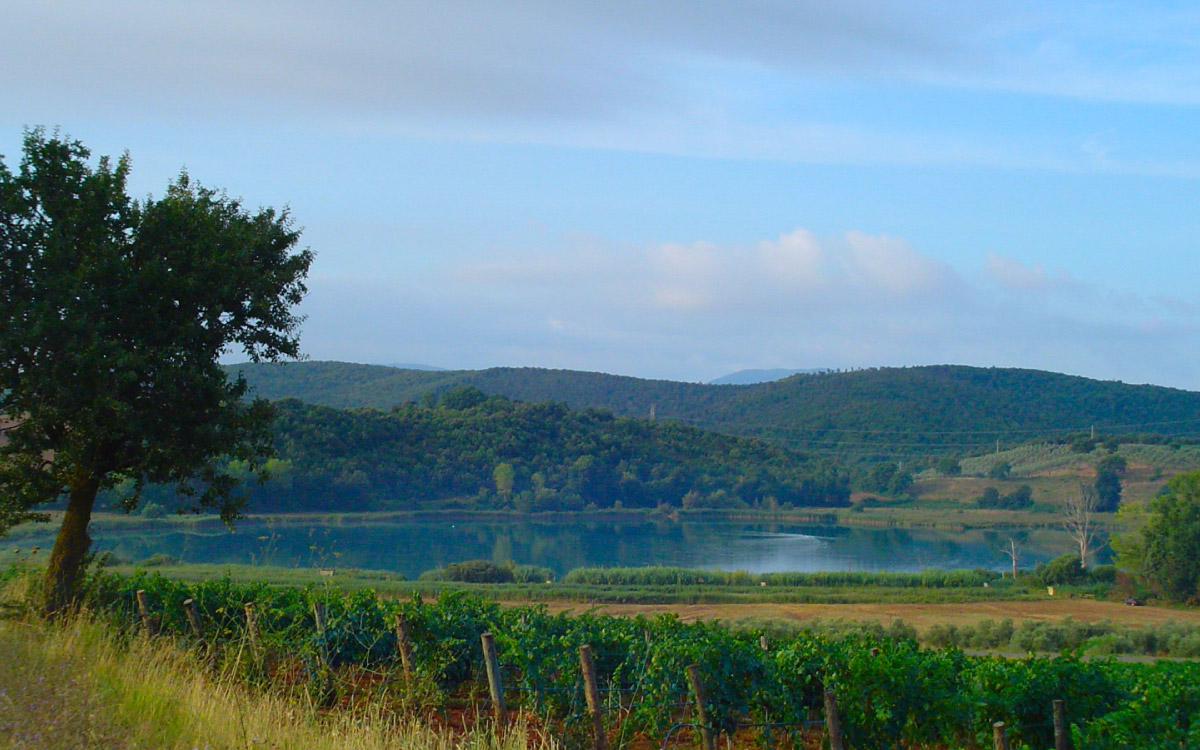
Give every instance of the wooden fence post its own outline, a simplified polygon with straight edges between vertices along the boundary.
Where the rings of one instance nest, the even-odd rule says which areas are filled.
[[[506,720],[506,712],[498,661],[493,634],[488,632],[481,634],[481,643],[484,656],[489,687],[496,723],[503,724]]]
[[[600,697],[597,677],[590,645],[580,645],[579,650],[580,662],[584,683],[585,697],[588,711],[591,715],[593,727],[593,750],[607,750],[608,746],[607,738],[603,723],[603,708]]]
[[[1063,700],[1059,699],[1052,702],[1053,712],[1054,746],[1056,750],[1069,750],[1070,745],[1066,730],[1065,709],[1065,704]]]
[[[323,602],[315,601],[313,605],[314,620],[316,632],[319,639],[319,655],[323,666],[328,667],[330,662],[327,646],[324,640],[326,629],[326,608]]]
[[[259,641],[259,636],[257,626],[257,617],[254,602],[245,602],[243,608],[246,619],[246,632],[252,649],[257,652]]]
[[[412,674],[411,651],[411,644],[408,626],[403,614],[397,613],[395,620],[395,628],[397,640],[397,649],[400,659],[403,673],[406,684],[411,682]]]
[[[697,665],[693,664],[686,667],[687,675],[695,699],[703,743],[705,750],[714,750],[715,746],[714,731],[710,725],[705,706],[705,692],[703,682],[700,676]]]
[[[845,750],[844,740],[838,710],[835,691],[827,689],[824,693],[825,717],[826,729],[829,737],[831,750]]]
[[[1009,744],[1006,732],[1006,724],[1002,721],[993,722],[993,742],[994,750],[1009,750]]]
[[[151,614],[147,595],[145,590],[140,589],[136,591],[136,600],[140,618],[145,632],[150,636],[154,636],[158,634],[159,630],[159,619]]]
[[[188,620],[189,624],[196,639],[203,642],[204,638],[202,625],[197,606],[193,599],[189,598],[183,602],[183,607]]]

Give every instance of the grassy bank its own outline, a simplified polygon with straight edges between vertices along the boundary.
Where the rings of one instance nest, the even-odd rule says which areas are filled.
[[[435,596],[447,591],[469,591],[492,600],[540,602],[683,604],[710,603],[850,603],[881,602],[932,603],[1026,600],[1043,600],[1049,597],[1044,588],[1013,584],[1009,579],[984,581],[967,580],[955,586],[951,580],[956,571],[931,571],[921,574],[767,574],[739,584],[741,574],[706,571],[682,571],[690,575],[672,580],[656,576],[669,576],[672,569],[650,568],[623,578],[621,569],[579,569],[557,583],[469,583],[440,580],[405,581],[400,575],[384,571],[194,564],[169,564],[148,569],[169,579],[195,582],[227,578],[236,582],[264,583],[275,586],[326,586],[346,590],[371,589],[381,594],[402,598],[417,594]],[[131,574],[148,568],[120,565],[110,569],[118,574]],[[1074,593],[1096,596],[1095,587],[1083,587]],[[920,584],[923,577],[930,585]]]
[[[192,654],[177,648],[168,641],[124,636],[102,622],[83,617],[59,624],[0,619],[0,740],[7,747],[52,750],[89,747],[178,749],[271,748],[282,750],[387,750],[551,750],[557,745],[549,738],[525,728],[499,736],[483,726],[468,732],[438,731],[418,717],[376,709],[356,712],[319,711],[313,706],[254,690],[227,674],[212,674]]]

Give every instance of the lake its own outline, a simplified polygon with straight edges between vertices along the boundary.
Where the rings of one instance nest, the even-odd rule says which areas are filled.
[[[93,529],[95,550],[111,552],[121,560],[135,562],[160,552],[193,563],[262,564],[301,567],[380,569],[399,572],[410,578],[450,562],[475,558],[546,566],[560,575],[576,567],[663,565],[756,572],[860,570],[919,571],[928,568],[973,568],[1008,569],[1012,563],[1001,550],[1011,533],[1001,530],[951,532],[935,530],[731,521],[505,519],[457,520],[423,518],[382,521],[345,516],[331,523],[278,519],[242,519],[231,532],[217,521],[189,522],[166,520],[129,525],[98,523]],[[1024,541],[1020,564],[1025,568],[1073,550],[1067,534],[1054,530],[1010,532]],[[8,539],[0,540],[0,551],[38,545],[47,550],[53,542],[53,527],[20,528]]]

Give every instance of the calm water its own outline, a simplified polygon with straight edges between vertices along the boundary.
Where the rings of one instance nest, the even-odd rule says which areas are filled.
[[[758,572],[841,570],[919,571],[928,568],[1008,568],[1011,562],[1000,550],[1010,537],[1007,532],[979,531],[957,532],[736,522],[618,522],[454,521],[354,522],[320,525],[246,519],[231,532],[218,522],[187,526],[166,521],[133,531],[120,531],[102,525],[94,529],[95,548],[134,562],[161,552],[188,562],[260,564],[311,567],[346,567],[398,571],[409,577],[456,560],[485,559],[532,564],[550,568],[560,575],[575,567],[664,565]],[[1040,530],[1019,534],[1025,540],[1020,565],[1026,567],[1072,550],[1070,540],[1063,532]],[[0,540],[0,550],[52,545],[52,528],[31,532],[20,530],[9,539]]]

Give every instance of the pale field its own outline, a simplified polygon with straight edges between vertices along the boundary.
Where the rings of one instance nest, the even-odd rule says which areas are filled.
[[[550,613],[595,611],[627,616],[675,613],[684,621],[707,620],[733,621],[748,618],[770,618],[802,622],[819,619],[824,620],[843,619],[879,622],[886,625],[899,618],[922,633],[932,626],[940,624],[969,625],[986,619],[995,620],[1010,619],[1018,623],[1025,620],[1058,621],[1068,617],[1078,621],[1093,622],[1104,620],[1131,626],[1153,625],[1171,621],[1200,623],[1200,609],[1182,609],[1150,606],[1132,607],[1120,603],[1080,599],[1054,599],[1042,601],[1009,601],[938,604],[792,604],[766,603],[710,604],[606,604],[591,606],[562,602],[552,602],[547,605]]]

